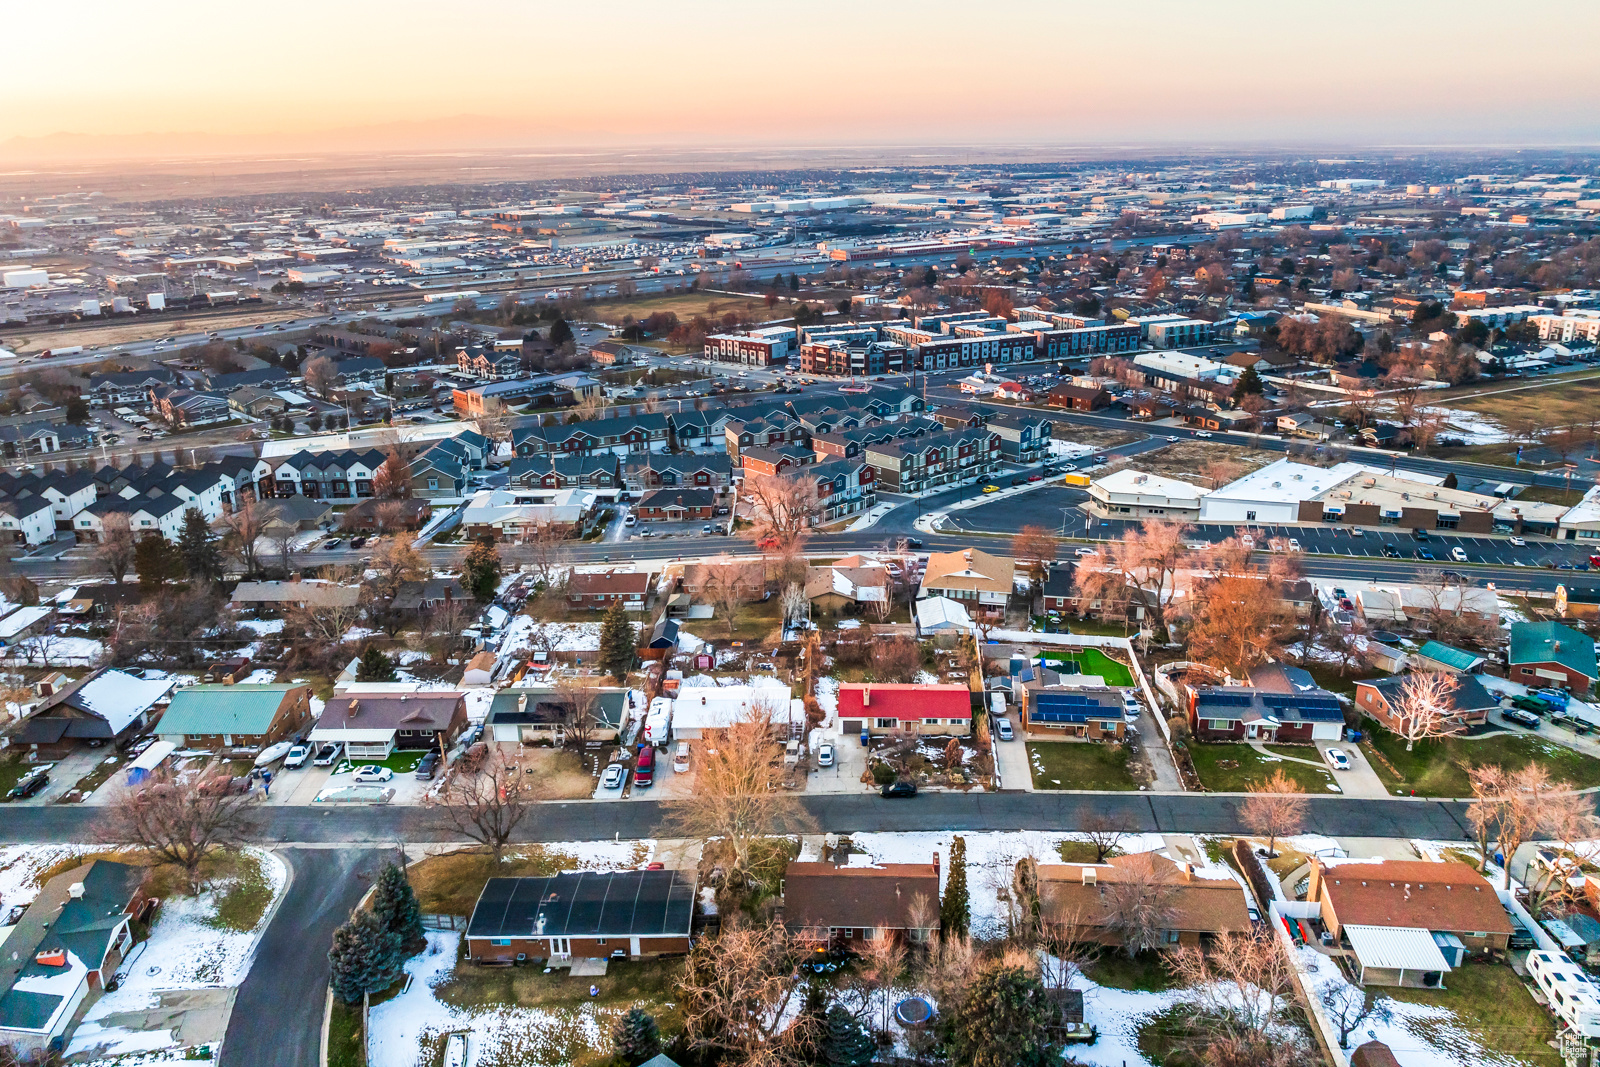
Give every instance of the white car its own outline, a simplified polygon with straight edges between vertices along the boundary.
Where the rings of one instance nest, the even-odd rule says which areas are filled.
[[[833,743],[830,741],[820,743],[817,752],[817,763],[818,767],[829,767],[834,765],[835,759],[835,748]]]
[[[284,760],[284,767],[289,768],[296,768],[304,765],[310,756],[311,752],[310,746],[305,744],[297,744],[291,747]]]
[[[1521,548],[1526,547],[1527,542],[1522,537],[1512,537],[1508,539],[1511,546]]]
[[[352,777],[352,781],[357,784],[373,784],[387,782],[394,777],[393,769],[379,765],[364,765],[356,769]]]
[[[1123,705],[1125,717],[1130,720],[1136,720],[1142,709],[1142,706],[1135,696],[1130,692],[1123,693]]]
[[[1210,438],[1214,435],[1210,431],[1204,430],[1195,430],[1195,436],[1199,438]]]
[[[1458,546],[1451,549],[1450,556],[1455,562],[1466,563],[1468,560],[1467,554],[1463,548]]]
[[[626,779],[627,770],[622,764],[612,763],[606,769],[602,778],[602,786],[607,789],[621,789]]]
[[[1000,741],[1011,741],[1014,737],[1014,732],[1010,720],[1006,718],[998,718],[995,723],[996,729],[996,735]]]
[[[1348,756],[1341,749],[1331,748],[1325,751],[1325,756],[1329,764],[1336,770],[1350,770],[1351,762]]]
[[[1290,552],[1295,552],[1297,553],[1301,551],[1301,545],[1299,541],[1293,537],[1288,540],[1288,547]]]

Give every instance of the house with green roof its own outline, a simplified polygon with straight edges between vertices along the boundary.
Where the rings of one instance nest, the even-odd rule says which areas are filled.
[[[48,880],[4,940],[5,952],[0,955],[0,1045],[9,1046],[29,1063],[54,1044],[66,1045],[86,999],[99,996],[134,941],[128,923],[144,902],[145,868],[101,860],[93,860]]]
[[[178,690],[154,731],[158,736],[182,748],[216,750],[243,750],[256,752],[299,733],[311,725],[309,685],[277,684],[199,685]]]
[[[1586,694],[1599,676],[1593,639],[1569,626],[1554,622],[1519,622],[1511,625],[1508,663],[1510,680],[1535,687],[1555,685],[1563,687],[1580,696]]]
[[[1416,669],[1457,674],[1470,674],[1481,673],[1488,660],[1483,656],[1444,644],[1438,641],[1430,640],[1409,658]]]

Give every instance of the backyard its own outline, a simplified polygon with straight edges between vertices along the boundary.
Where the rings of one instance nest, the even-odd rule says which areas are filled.
[[[1511,771],[1535,762],[1545,766],[1553,780],[1566,782],[1579,789],[1600,785],[1600,761],[1536,736],[1498,732],[1471,737],[1454,737],[1417,742],[1409,753],[1403,739],[1381,728],[1374,728],[1361,743],[1380,778],[1395,793],[1437,797],[1470,797],[1467,767],[1495,763]]]
[[[1464,1030],[1477,1046],[1493,1050],[1512,1061],[1534,1065],[1558,1067],[1564,1060],[1548,1043],[1557,1035],[1550,1013],[1535,1001],[1510,966],[1487,963],[1470,963],[1447,974],[1444,989],[1387,988],[1382,991],[1393,1000],[1445,1009],[1445,1013],[1435,1018],[1408,1018],[1405,1025],[1414,1035],[1444,1053],[1459,1052],[1464,1061],[1475,1049],[1460,1046],[1458,1034]]]
[[[489,877],[541,877],[579,868],[582,864],[579,857],[557,849],[535,844],[522,846],[507,854],[497,867],[488,852],[466,849],[429,857],[411,865],[408,873],[424,913],[466,916],[470,914]],[[641,842],[634,866],[642,865],[648,850]]]
[[[1048,650],[1042,653],[1049,666],[1063,673],[1103,677],[1106,685],[1114,687],[1131,687],[1135,684],[1131,669],[1126,665],[1114,659],[1097,649],[1092,648],[1070,654]]]
[[[774,596],[765,602],[756,602],[743,605],[735,612],[732,640],[761,641],[778,629],[781,623],[781,598]],[[720,639],[731,637],[727,626],[719,611],[719,616],[707,619],[683,620],[682,629],[705,640]]]
[[[1310,794],[1324,794],[1334,791],[1329,788],[1334,782],[1330,771],[1259,751],[1244,743],[1189,741],[1188,748],[1197,773],[1206,789],[1218,792],[1250,792],[1254,785],[1267,779],[1280,769]],[[1280,746],[1282,752],[1303,759],[1317,759],[1317,749],[1311,746],[1299,747]]]
[[[1123,744],[1061,741],[1028,743],[1027,747],[1034,789],[1039,790],[1069,789],[1084,790],[1136,790],[1139,785],[1131,770],[1131,751]]]

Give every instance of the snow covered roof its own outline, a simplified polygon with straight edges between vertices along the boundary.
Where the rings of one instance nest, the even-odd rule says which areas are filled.
[[[1168,503],[1183,504],[1196,508],[1209,491],[1186,482],[1138,471],[1130,467],[1124,467],[1095,480],[1092,485],[1101,490],[1103,494],[1161,500]]]
[[[780,683],[710,687],[700,686],[683,689],[673,705],[673,723],[677,729],[708,729],[723,728],[750,717],[757,706],[767,709],[774,720],[784,720],[789,713],[791,701],[789,687]]]
[[[956,629],[969,631],[974,627],[966,609],[958,602],[948,597],[930,597],[916,602],[917,625],[920,631],[927,632]]]
[[[108,669],[86,681],[69,695],[66,702],[94,713],[104,719],[115,733],[119,733],[153,705],[172,691],[176,683],[173,679],[141,679],[114,669]]]
[[[54,607],[43,605],[38,605],[19,609],[0,621],[0,641],[13,638],[52,613]]]

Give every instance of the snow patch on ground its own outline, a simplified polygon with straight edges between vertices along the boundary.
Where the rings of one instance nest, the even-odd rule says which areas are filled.
[[[284,619],[239,619],[236,624],[241,628],[248,629],[260,635],[281,633],[284,627]]]

